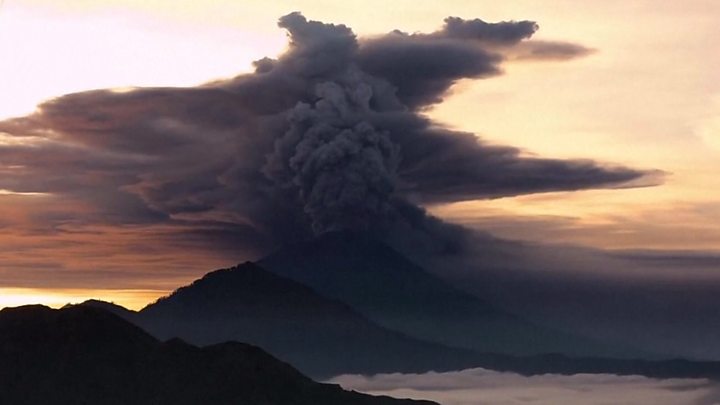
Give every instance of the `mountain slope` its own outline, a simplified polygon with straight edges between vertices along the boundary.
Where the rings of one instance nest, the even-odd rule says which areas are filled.
[[[202,278],[147,307],[134,316],[124,315],[161,340],[178,337],[197,345],[207,345],[233,340],[257,345],[312,376],[326,377],[343,373],[413,372],[459,369],[472,366],[472,353],[414,339],[378,326],[357,313],[346,305],[319,295],[306,286],[266,271],[250,262],[233,268],[209,273]],[[114,308],[121,316],[123,310]]]
[[[214,272],[137,313],[109,303],[89,301],[81,305],[100,307],[140,324],[145,323],[148,329],[155,328],[155,333],[164,339],[176,336],[193,339],[203,344],[231,340],[248,341],[265,345],[292,358],[318,376],[325,377],[342,373],[368,373],[457,369],[477,367],[526,375],[591,373],[596,374],[638,375],[656,378],[707,378],[720,381],[720,362],[701,362],[681,360],[655,361],[593,357],[573,357],[557,354],[523,356],[453,350],[442,346],[424,343],[375,326],[341,303],[325,299],[306,287],[264,271],[250,262],[239,267]]]
[[[256,405],[355,404],[359,405],[432,404],[428,402],[397,400],[347,392],[336,386],[317,383],[304,376],[290,366],[275,359],[257,347],[238,343],[230,343],[198,348],[177,340],[161,343],[137,327],[109,312],[87,306],[75,306],[57,310],[38,305],[0,310],[0,403],[31,405],[39,404],[170,405],[210,405],[219,404]]]
[[[502,311],[474,296],[457,289],[425,271],[388,246],[363,234],[345,232],[325,233],[312,241],[282,249],[258,262],[262,266],[275,273],[307,285],[326,296],[343,301],[373,321],[385,327],[425,340],[437,342],[445,345],[470,349],[479,352],[505,353],[515,355],[530,355],[546,353],[560,353],[579,356],[613,356],[622,357],[629,354],[582,338],[538,326]]]

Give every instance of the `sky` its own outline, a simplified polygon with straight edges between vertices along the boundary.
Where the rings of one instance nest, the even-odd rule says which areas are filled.
[[[519,148],[519,158],[582,159],[649,173],[643,181],[608,187],[584,187],[571,191],[507,193],[454,201],[423,196],[420,203],[438,217],[510,239],[617,250],[716,253],[720,248],[720,158],[720,82],[717,78],[720,5],[711,0],[675,1],[455,1],[334,2],[328,1],[210,1],[70,0],[59,3],[47,0],[5,0],[0,12],[0,119],[19,117],[56,110],[36,106],[61,95],[95,89],[110,89],[119,97],[136,94],[134,87],[191,87],[253,71],[253,60],[281,55],[288,47],[288,37],[276,22],[291,11],[301,11],[308,19],[347,25],[360,37],[374,38],[398,28],[405,32],[436,32],[448,16],[489,21],[533,20],[540,26],[532,41],[580,45],[575,54],[544,57],[523,55],[521,47],[508,50],[500,73],[488,78],[458,78],[442,101],[422,107],[421,114],[451,130],[472,133],[487,143]],[[133,201],[118,201],[105,176],[93,175],[82,186],[94,192],[59,187],[65,156],[32,154],[55,141],[54,128],[22,124],[33,136],[17,136],[12,126],[0,127],[0,145],[26,154],[0,160],[5,181],[0,191],[0,306],[42,301],[54,305],[95,296],[136,308],[214,268],[227,267],[256,254],[255,245],[234,244],[233,253],[189,224],[200,221],[195,212],[183,212],[169,221],[150,220],[148,215],[126,215],[129,210],[144,211]],[[200,219],[241,223],[231,211]],[[45,166],[48,172],[35,170],[32,179],[16,175],[27,166]],[[208,145],[201,158],[213,159],[224,144]],[[167,209],[171,202],[152,200],[143,188],[144,203]],[[76,139],[52,147],[80,147]],[[157,124],[181,132],[175,121]],[[144,165],[146,156],[137,155],[133,164]],[[114,150],[96,158],[112,161]],[[131,194],[141,192],[124,183]]]

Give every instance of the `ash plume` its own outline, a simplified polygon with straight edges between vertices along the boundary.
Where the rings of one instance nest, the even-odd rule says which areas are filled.
[[[275,147],[263,169],[264,173],[282,187],[298,189],[300,198],[316,232],[348,228],[355,229],[366,229],[369,225],[365,221],[386,215],[390,209],[390,199],[395,189],[396,171],[399,160],[398,148],[391,140],[387,132],[378,131],[361,117],[370,111],[369,102],[372,95],[372,88],[355,77],[350,83],[325,82],[317,85],[316,92],[319,99],[313,106],[301,102],[290,113],[290,129],[275,142]]]
[[[347,26],[308,20],[298,12],[281,17],[279,26],[288,31],[289,47],[282,56],[255,61],[255,72],[192,88],[143,88],[123,93],[101,90],[66,95],[42,104],[34,114],[0,122],[0,130],[5,136],[24,141],[0,143],[0,189],[21,192],[38,192],[85,207],[81,220],[84,224],[127,224],[181,226],[189,241],[206,234],[209,245],[218,243],[215,238],[248,245],[260,253],[277,245],[331,230],[358,229],[375,232],[389,240],[402,233],[410,240],[430,238],[450,247],[466,231],[425,214],[424,205],[554,191],[645,185],[657,183],[656,173],[584,160],[565,160],[527,157],[514,147],[487,144],[474,134],[448,129],[423,114],[424,109],[442,100],[456,81],[465,78],[486,78],[501,74],[503,62],[510,58],[565,59],[584,56],[588,48],[564,42],[531,41],[538,24],[528,21],[492,23],[449,17],[442,28],[429,34],[399,32],[359,39]]]

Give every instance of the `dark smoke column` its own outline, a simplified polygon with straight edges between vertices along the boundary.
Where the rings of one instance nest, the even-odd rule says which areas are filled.
[[[297,188],[304,207],[312,222],[313,230],[317,233],[343,229],[367,229],[373,222],[382,220],[391,210],[390,199],[395,189],[396,173],[399,162],[399,151],[386,132],[376,130],[371,124],[363,120],[362,116],[370,112],[370,100],[372,96],[372,87],[362,81],[360,72],[350,69],[343,79],[333,82],[323,82],[316,86],[317,101],[312,105],[300,102],[289,114],[290,127],[283,137],[278,139],[263,171],[269,178],[285,187]]]

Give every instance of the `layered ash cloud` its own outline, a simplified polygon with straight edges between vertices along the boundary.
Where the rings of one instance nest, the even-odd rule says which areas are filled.
[[[398,31],[371,38],[358,39],[348,27],[308,20],[297,12],[280,18],[279,26],[289,31],[289,49],[278,58],[257,60],[255,72],[193,88],[151,88],[122,92],[102,90],[66,95],[41,105],[34,115],[0,122],[0,132],[13,141],[0,143],[1,189],[45,193],[89,207],[81,221],[108,224],[178,224],[212,235],[236,234],[261,250],[320,232],[341,228],[381,229],[387,236],[405,229],[450,236],[455,228],[425,214],[420,204],[441,203],[551,191],[624,186],[656,181],[650,172],[605,165],[587,160],[561,160],[524,157],[519,149],[484,143],[473,134],[450,130],[420,114],[423,109],[445,97],[453,83],[462,78],[482,78],[500,74],[503,61],[521,54],[536,59],[577,57],[586,54],[587,48],[572,44],[528,41],[538,26],[530,21],[492,23],[450,17],[441,29],[431,34],[409,34]]]

